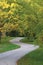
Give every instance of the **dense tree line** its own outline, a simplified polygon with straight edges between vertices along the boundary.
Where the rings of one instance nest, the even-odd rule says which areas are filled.
[[[3,30],[1,31],[7,34],[5,35],[16,36],[25,36],[29,38],[27,39],[35,40],[33,39],[39,38],[39,34],[41,37],[41,34],[43,39],[43,33],[42,35],[43,31],[43,0],[0,0],[0,28]]]

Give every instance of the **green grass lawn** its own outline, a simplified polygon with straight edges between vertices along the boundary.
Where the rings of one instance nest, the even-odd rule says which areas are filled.
[[[43,65],[43,44],[40,43],[39,46],[40,46],[39,49],[36,50],[31,52],[32,53],[29,53],[22,58],[17,62],[18,64],[19,65]],[[20,41],[27,43],[25,42],[32,44],[39,44],[35,42],[33,43],[32,41],[31,43],[27,40],[29,39],[24,38],[26,39],[24,39]]]
[[[13,39],[15,37],[6,37],[2,38],[0,45],[0,53],[11,50],[15,49],[21,47],[15,44],[10,43],[9,40]]]

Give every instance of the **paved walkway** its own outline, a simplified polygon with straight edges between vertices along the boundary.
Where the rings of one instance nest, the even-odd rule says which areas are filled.
[[[19,38],[16,38],[12,40],[9,41],[12,42],[14,44],[20,45],[21,47],[15,50],[10,51],[0,54],[0,65],[17,65],[16,62],[16,61],[22,57],[26,54],[38,48],[39,48],[39,46],[35,46],[30,44],[25,44],[19,41],[23,38],[21,37],[17,37]]]

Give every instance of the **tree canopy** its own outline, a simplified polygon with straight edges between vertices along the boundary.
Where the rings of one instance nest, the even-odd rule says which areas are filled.
[[[16,31],[16,33],[19,33],[17,34],[19,36],[35,37],[36,36],[37,38],[38,34],[40,34],[43,31],[43,0],[0,0],[0,28],[2,28],[3,31],[6,33],[6,32],[11,33],[13,31],[15,32]],[[14,34],[15,34],[15,33]]]

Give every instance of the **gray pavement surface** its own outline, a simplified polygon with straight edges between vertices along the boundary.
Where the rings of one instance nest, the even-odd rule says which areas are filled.
[[[12,40],[9,41],[12,42],[14,44],[20,45],[21,47],[17,49],[9,51],[2,53],[0,53],[0,65],[17,65],[16,62],[22,57],[26,54],[40,47],[38,46],[37,46],[30,44],[26,44],[19,41],[23,38],[22,37],[18,37]]]

